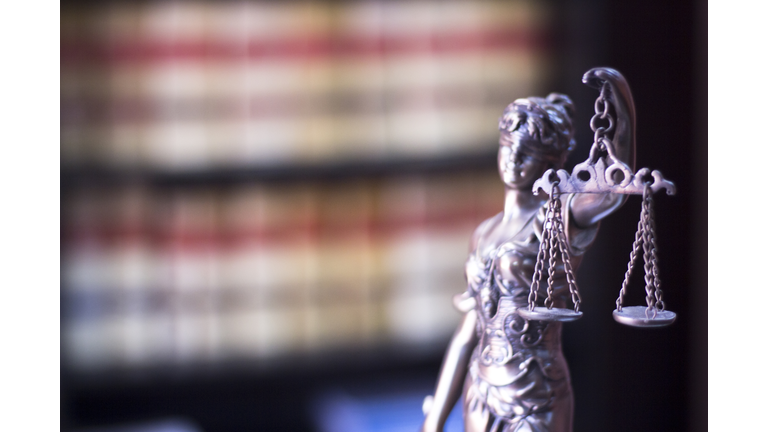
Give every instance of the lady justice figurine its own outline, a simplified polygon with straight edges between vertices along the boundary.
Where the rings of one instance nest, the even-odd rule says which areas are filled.
[[[568,368],[560,345],[562,322],[524,319],[518,311],[529,309],[529,296],[543,234],[547,229],[547,194],[533,194],[532,185],[549,170],[561,168],[575,144],[573,123],[574,107],[568,96],[552,93],[545,98],[533,97],[516,100],[505,109],[499,123],[498,169],[505,188],[504,211],[478,225],[472,237],[465,272],[468,290],[454,298],[454,304],[464,315],[445,354],[434,396],[428,396],[424,404],[425,417],[421,432],[441,431],[452,408],[461,394],[466,432],[572,431],[573,399]],[[601,90],[601,99],[614,109],[610,126],[596,129],[596,137],[611,132],[608,149],[603,148],[603,158],[607,154],[620,165],[634,172],[635,156],[635,120],[634,105],[628,84],[619,72],[607,68],[595,68],[585,74],[582,81]],[[565,193],[554,195],[562,210],[562,231],[572,270],[576,270],[585,252],[595,239],[601,220],[615,211],[626,201],[626,193]],[[537,298],[549,298],[549,307],[564,308],[574,292],[569,287],[570,273],[564,264],[552,266],[548,284],[540,285]]]

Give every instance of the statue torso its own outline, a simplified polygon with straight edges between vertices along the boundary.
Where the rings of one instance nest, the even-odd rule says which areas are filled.
[[[562,354],[560,338],[562,324],[523,320],[517,313],[518,308],[528,307],[528,299],[545,217],[545,205],[525,215],[526,219],[509,225],[512,229],[504,229],[500,214],[486,221],[478,229],[477,247],[470,254],[465,267],[469,290],[463,296],[473,298],[472,306],[477,310],[479,341],[471,360],[465,397],[465,410],[480,403],[489,408],[490,412],[508,422],[523,421],[540,424],[541,428],[532,430],[562,430],[543,428],[554,423],[570,424],[571,393],[567,365]],[[555,266],[553,298],[557,307],[565,307],[568,290],[562,262]],[[539,291],[539,304],[546,296],[547,274],[545,265]],[[575,270],[582,259],[578,250],[572,256],[572,264]],[[594,238],[595,227],[589,237]]]

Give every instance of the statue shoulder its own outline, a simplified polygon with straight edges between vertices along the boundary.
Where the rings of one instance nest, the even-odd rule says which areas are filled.
[[[502,218],[503,214],[501,212],[487,219],[480,223],[474,231],[471,237],[469,251],[474,252],[477,248],[480,241],[493,226],[497,225]]]

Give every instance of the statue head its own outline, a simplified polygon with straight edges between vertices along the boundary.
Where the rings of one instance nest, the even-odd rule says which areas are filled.
[[[575,147],[574,128],[572,122],[575,111],[572,101],[565,94],[551,93],[546,98],[534,97],[518,99],[506,107],[499,121],[500,137],[500,144],[498,160],[500,176],[508,187],[519,188],[530,186],[549,168],[557,169],[562,167],[570,151]]]

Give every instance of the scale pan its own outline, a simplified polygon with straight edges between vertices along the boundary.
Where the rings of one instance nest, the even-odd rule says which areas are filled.
[[[630,326],[637,327],[661,327],[669,325],[675,321],[676,317],[675,313],[667,310],[663,311],[658,311],[655,318],[646,318],[645,312],[647,308],[646,306],[631,306],[627,307],[622,307],[622,311],[614,310],[613,314],[614,319],[619,323]],[[653,316],[650,312],[648,316]]]
[[[517,311],[520,317],[528,320],[545,321],[553,321],[568,322],[577,320],[583,316],[583,312],[577,312],[571,309],[563,308],[553,308],[549,309],[542,306],[536,306],[532,311],[527,307],[519,308]]]

